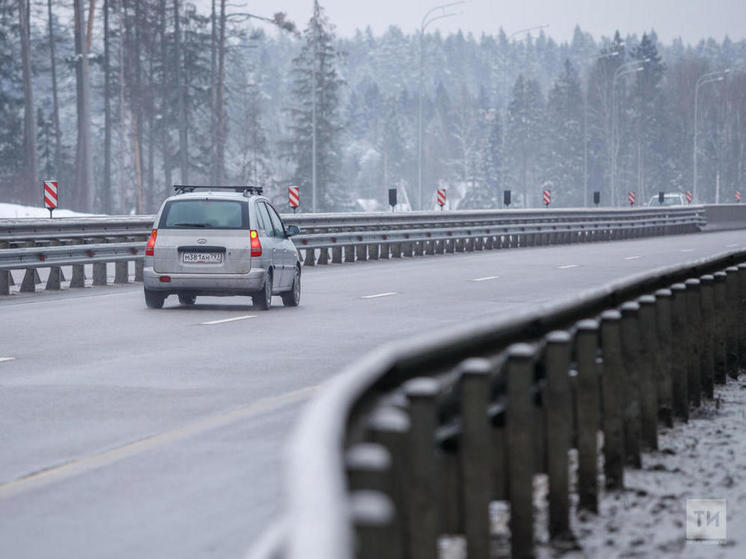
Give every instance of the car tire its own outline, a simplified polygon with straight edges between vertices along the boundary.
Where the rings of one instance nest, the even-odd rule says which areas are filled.
[[[196,300],[196,296],[194,295],[182,295],[181,293],[178,297],[179,302],[183,305],[190,306],[194,305]]]
[[[146,305],[148,308],[155,309],[162,309],[166,296],[159,293],[151,290],[145,289],[144,293]]]
[[[253,305],[262,310],[269,310],[271,306],[272,294],[272,272],[271,270],[266,273],[264,285],[261,291],[252,296]]]
[[[284,307],[295,307],[299,306],[301,294],[301,276],[300,269],[296,266],[293,282],[291,288],[291,290],[281,295]]]

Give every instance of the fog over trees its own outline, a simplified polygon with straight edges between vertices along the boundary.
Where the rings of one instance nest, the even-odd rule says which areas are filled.
[[[293,21],[292,14],[251,14],[223,0],[215,0],[206,14],[184,0],[0,0],[0,201],[41,205],[41,180],[59,180],[61,205],[72,209],[115,213],[152,213],[174,184],[260,184],[284,210],[289,184],[300,186],[302,211],[312,209],[314,184],[317,211],[385,209],[388,188],[399,188],[399,199],[418,210],[418,114],[420,39],[393,26],[381,36],[363,28],[352,37],[341,38],[317,1],[310,22]],[[592,205],[592,192],[601,192],[601,205],[623,204],[630,190],[642,201],[662,191],[693,191],[700,202],[732,202],[736,191],[746,191],[746,40],[661,44],[654,33],[597,37],[578,28],[570,43],[558,43],[543,33],[508,36],[501,30],[492,35],[426,33],[422,42],[422,207],[433,209],[436,188],[446,188],[454,208],[500,208],[503,190],[512,190],[514,207],[540,207],[542,189],[552,189],[553,207]],[[697,119],[695,164],[695,90]]]

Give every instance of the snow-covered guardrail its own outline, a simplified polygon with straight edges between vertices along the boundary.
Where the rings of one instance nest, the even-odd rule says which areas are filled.
[[[696,207],[625,210],[566,210],[466,211],[359,214],[316,214],[284,215],[285,222],[299,224],[303,233],[293,238],[297,247],[304,251],[304,265],[312,265],[441,253],[621,239],[698,231],[704,224],[704,208]],[[63,278],[60,266],[73,266],[70,287],[84,287],[85,264],[93,264],[93,285],[103,285],[107,282],[106,263],[116,263],[115,283],[129,282],[129,261],[135,262],[135,281],[141,281],[144,244],[152,226],[152,216],[126,217],[51,219],[20,219],[0,220],[0,295],[8,295],[13,279],[10,270],[25,270],[20,291],[34,291],[39,281],[37,268],[50,268],[46,289],[59,289]]]
[[[303,413],[289,449],[282,528],[249,555],[253,559],[438,558],[438,537],[463,535],[469,559],[490,558],[490,504],[498,500],[510,504],[509,537],[513,558],[534,556],[534,475],[542,473],[548,476],[548,533],[553,540],[572,540],[568,450],[577,449],[577,509],[594,512],[598,510],[600,472],[607,490],[624,489],[624,466],[640,467],[641,451],[657,448],[658,425],[672,425],[674,417],[687,422],[690,408],[713,396],[713,387],[746,363],[746,251],[737,251],[658,270],[604,286],[558,304],[506,319],[495,318],[387,346],[372,352],[331,381]],[[603,453],[603,472],[598,471],[599,453]]]

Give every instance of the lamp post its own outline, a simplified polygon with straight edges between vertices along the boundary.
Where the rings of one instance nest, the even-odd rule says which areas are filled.
[[[423,182],[423,136],[422,108],[423,71],[423,65],[424,33],[427,27],[432,23],[438,20],[457,15],[459,14],[448,10],[454,6],[466,3],[466,0],[461,0],[435,6],[426,12],[421,21],[419,39],[419,76],[418,99],[418,209],[423,210],[422,190]]]
[[[633,61],[620,65],[615,71],[612,82],[612,103],[611,126],[610,153],[610,196],[611,204],[615,205],[616,193],[615,177],[616,171],[616,151],[615,147],[616,137],[616,114],[617,110],[616,93],[616,83],[617,79],[626,75],[642,71],[644,68],[643,64],[649,61],[647,58],[639,61]]]
[[[698,94],[699,88],[703,85],[710,83],[722,81],[725,79],[725,75],[730,72],[730,68],[722,71],[712,72],[704,74],[698,78],[695,84],[694,107],[694,120],[693,143],[693,173],[692,196],[695,201],[697,198],[697,167],[698,113]]]

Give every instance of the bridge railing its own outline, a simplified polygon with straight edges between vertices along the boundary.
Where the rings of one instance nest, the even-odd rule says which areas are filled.
[[[704,208],[696,207],[628,210],[465,211],[361,214],[305,214],[284,216],[285,221],[298,224],[303,233],[293,238],[297,247],[303,251],[305,266],[443,253],[620,239],[698,231],[704,224]],[[93,285],[107,284],[107,263],[115,263],[115,283],[128,283],[130,262],[135,264],[135,281],[141,281],[144,246],[152,225],[152,216],[54,219],[22,219],[0,220],[0,296],[9,294],[12,281],[10,270],[25,270],[20,291],[34,291],[40,280],[37,269],[50,268],[46,289],[59,289],[64,279],[61,266],[72,266],[71,287],[83,287],[85,282],[85,264],[92,264]]]
[[[548,480],[548,535],[554,540],[572,540],[568,450],[577,452],[577,508],[597,513],[601,491],[623,489],[625,467],[640,467],[642,451],[658,448],[658,426],[688,420],[690,408],[699,406],[746,358],[746,250],[660,269],[595,289],[560,303],[506,319],[490,319],[384,347],[367,355],[330,382],[302,415],[289,447],[282,535],[250,557],[295,559],[404,558],[437,558],[439,536],[463,536],[469,559],[488,559],[491,537],[489,507],[495,500],[509,503],[509,534],[503,536],[514,558],[534,556],[534,476],[545,473]],[[603,469],[598,471],[599,453],[603,454]]]

